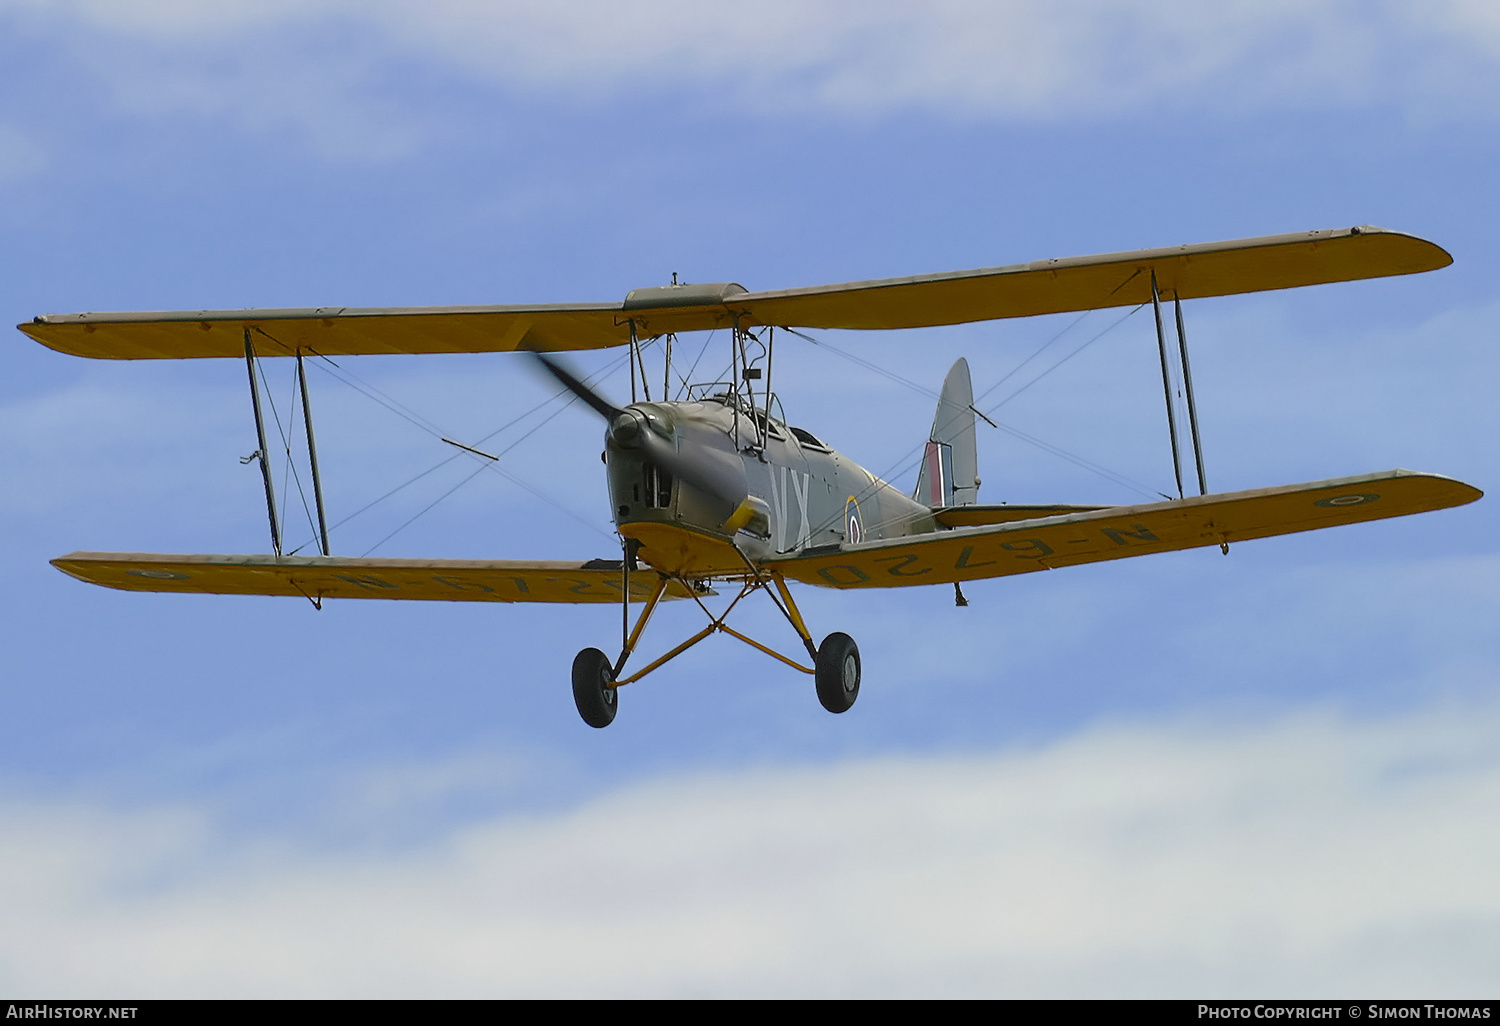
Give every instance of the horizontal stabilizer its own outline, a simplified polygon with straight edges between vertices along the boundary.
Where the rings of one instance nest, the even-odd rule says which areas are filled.
[[[354,355],[586,350],[627,344],[633,330],[641,339],[674,332],[757,325],[841,329],[889,329],[922,327],[1135,305],[1150,301],[1153,272],[1164,298],[1193,299],[1422,272],[1449,265],[1452,257],[1435,244],[1401,232],[1365,226],[1059,259],[936,274],[749,293],[736,284],[639,289],[623,302],[561,305],[382,308],[317,308],[42,315],[18,326],[23,333],[57,351],[96,359],[243,358],[246,329],[259,355]]]
[[[790,579],[837,588],[884,587],[961,582],[1294,533],[1463,505],[1482,497],[1479,489],[1446,477],[1397,470],[1377,474],[1132,506],[1118,506],[983,527],[970,527],[855,545],[777,560],[770,565]]]
[[[60,570],[86,582],[129,591],[285,596],[301,596],[318,601],[328,598],[567,603],[619,603],[623,576],[619,560],[576,562],[433,560],[323,557],[277,557],[266,555],[170,555],[127,553],[76,552],[51,561]],[[631,597],[642,600],[649,598],[659,578],[645,569],[630,576]],[[672,581],[663,598],[689,598],[693,595],[681,582]]]

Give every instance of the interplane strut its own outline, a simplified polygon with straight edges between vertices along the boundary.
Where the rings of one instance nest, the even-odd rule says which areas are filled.
[[[1169,360],[1169,350],[1166,341],[1160,294],[1156,273],[1153,268],[1150,276],[1151,300],[1153,308],[1176,486],[1179,498],[1184,498],[1184,491],[1178,431]],[[1208,494],[1203,456],[1180,295],[1174,295],[1174,309],[1179,358],[1200,496]]]

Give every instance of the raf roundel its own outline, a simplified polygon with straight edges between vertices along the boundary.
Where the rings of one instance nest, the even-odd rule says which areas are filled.
[[[1314,505],[1325,508],[1353,506],[1366,504],[1378,500],[1380,495],[1372,493],[1353,493],[1316,500]]]
[[[846,542],[851,545],[858,544],[864,540],[864,530],[858,501],[856,497],[852,495],[847,498],[845,514],[846,526]]]

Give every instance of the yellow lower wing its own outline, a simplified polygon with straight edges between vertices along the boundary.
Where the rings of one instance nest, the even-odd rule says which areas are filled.
[[[968,527],[785,558],[769,563],[787,577],[811,584],[840,588],[889,587],[965,581],[1287,534],[1456,506],[1477,500],[1483,493],[1462,482],[1439,476],[1397,470],[1377,474],[1134,506],[1117,507],[983,527]]]
[[[1075,513],[1090,512],[1111,507],[1052,504],[1054,505],[963,505],[938,508],[933,510],[934,518],[941,526],[951,528],[985,526],[1051,517]]]
[[[595,603],[620,601],[622,582],[620,561],[563,562],[382,559],[326,557],[276,557],[265,555],[168,555],[125,553],[76,552],[51,561],[59,569],[84,582],[130,591],[286,596],[303,596],[310,599],[341,598],[508,602]],[[631,598],[649,598],[659,578],[645,569],[630,576]],[[692,593],[674,580],[663,598],[690,598]]]

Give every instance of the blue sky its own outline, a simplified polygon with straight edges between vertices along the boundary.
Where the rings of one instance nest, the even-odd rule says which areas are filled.
[[[128,595],[81,586],[46,565],[66,551],[254,552],[268,547],[243,368],[230,362],[106,364],[59,356],[14,334],[0,375],[5,601],[0,774],[0,990],[65,995],[1417,995],[1487,992],[1500,946],[1495,737],[1500,559],[1490,501],[1423,517],[973,585],[965,610],[943,589],[798,594],[816,634],[843,629],[860,641],[866,681],[854,711],[827,716],[805,678],[722,638],[626,692],[616,724],[596,732],[579,723],[566,684],[573,653],[618,637],[617,610],[486,607]],[[1497,474],[1495,168],[1500,142],[1500,16],[1475,3],[841,4],[220,3],[0,1],[0,314],[212,307],[609,301],[672,276],[774,288],[1365,223],[1413,232],[1447,247],[1455,265],[1430,275],[1191,303],[1187,313],[1211,487],[1226,491],[1408,466],[1492,488]],[[998,409],[999,421],[1155,491],[1172,482],[1150,320],[1119,312],[890,334],[822,333],[821,340],[932,390],[961,355],[982,392],[1062,332],[991,404],[1097,335],[1097,341]],[[463,456],[334,530],[338,554],[565,559],[613,555],[594,418],[569,408],[506,454],[503,465],[547,502],[488,471],[384,541],[476,467]],[[777,387],[789,416],[893,481],[931,421],[933,399],[815,345],[788,338],[777,351]],[[460,439],[480,440],[551,394],[516,357],[351,359],[339,368]],[[335,522],[453,452],[331,373],[313,376],[320,451]],[[988,428],[979,451],[985,501],[1132,502],[1140,493]],[[695,609],[669,606],[647,636],[658,651],[697,627]],[[745,617],[754,634],[786,640],[769,606]],[[554,404],[485,443],[502,449],[559,407]],[[284,411],[291,376],[269,367]]]

